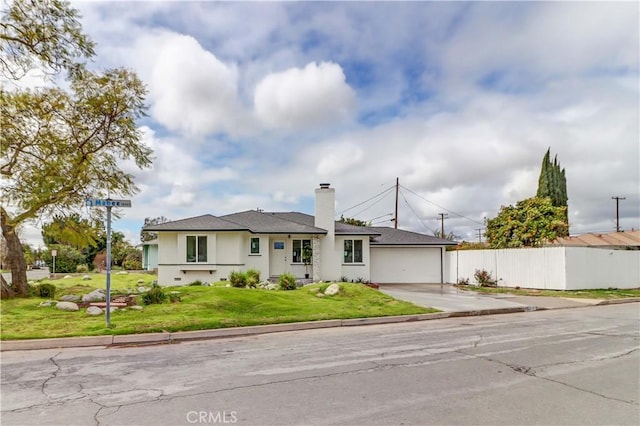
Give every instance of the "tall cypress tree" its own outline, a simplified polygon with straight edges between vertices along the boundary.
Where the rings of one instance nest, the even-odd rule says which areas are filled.
[[[550,159],[550,147],[543,157],[537,192],[536,196],[542,198],[547,197],[551,199],[553,207],[563,207],[567,208],[568,195],[567,194],[565,169],[561,168],[556,155],[552,163]],[[566,222],[568,225],[568,214],[565,209]]]

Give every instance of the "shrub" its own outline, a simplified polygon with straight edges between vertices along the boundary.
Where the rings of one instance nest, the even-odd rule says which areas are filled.
[[[258,270],[254,269],[250,269],[245,272],[246,282],[246,286],[252,288],[256,288],[260,282],[260,273]]]
[[[142,265],[140,260],[134,259],[125,259],[123,263],[123,268],[126,270],[142,270]]]
[[[458,286],[468,286],[469,284],[469,278],[459,278],[458,282],[457,283]]]
[[[229,275],[228,279],[230,283],[233,287],[239,288],[243,288],[246,287],[247,281],[247,275],[239,271],[232,271]]]
[[[170,303],[176,303],[181,302],[181,299],[180,294],[172,292],[168,295]]]
[[[76,266],[76,272],[81,273],[85,273],[89,272],[89,268],[87,264],[80,264]]]
[[[289,273],[285,273],[279,276],[278,283],[279,285],[281,290],[294,290],[297,288],[296,277]]]
[[[200,280],[196,280],[188,284],[188,286],[202,286],[203,284],[204,283]]]
[[[167,298],[167,296],[162,288],[157,284],[153,284],[151,289],[141,295],[142,303],[146,305],[155,304],[160,304],[164,302]]]
[[[85,257],[80,251],[70,246],[64,245],[50,245],[47,250],[43,252],[43,259],[46,263],[50,271],[53,272],[53,259],[51,255],[51,249],[57,249],[57,255],[55,261],[55,273],[75,273],[78,265],[85,264]]]
[[[348,282],[350,281],[348,277],[343,275],[343,276],[340,277],[339,281],[342,282]]]
[[[483,269],[484,270],[475,270],[474,277],[480,286],[485,287],[496,287],[496,281],[492,278],[490,273]]]
[[[44,298],[51,299],[55,298],[56,288],[56,286],[52,284],[46,283],[42,284],[41,284],[36,287],[36,296]]]

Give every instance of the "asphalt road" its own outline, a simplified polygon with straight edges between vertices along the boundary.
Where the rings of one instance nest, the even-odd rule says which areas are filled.
[[[1,359],[1,425],[68,424],[133,425],[246,424],[250,425],[315,424],[399,425],[406,424],[517,425],[521,424],[606,425],[640,425],[640,305],[628,304],[372,326],[324,329],[144,347],[100,348],[4,352]]]

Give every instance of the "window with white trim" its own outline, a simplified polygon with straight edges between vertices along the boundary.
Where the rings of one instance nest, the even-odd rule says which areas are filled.
[[[260,254],[260,238],[256,237],[252,237],[250,240],[250,254]]]
[[[292,263],[303,263],[304,259],[303,258],[303,251],[311,249],[311,239],[293,239],[292,242]]]
[[[186,236],[186,262],[191,263],[207,262],[207,236]]]
[[[343,259],[344,263],[363,263],[363,240],[354,240],[348,239],[344,241],[344,257]]]

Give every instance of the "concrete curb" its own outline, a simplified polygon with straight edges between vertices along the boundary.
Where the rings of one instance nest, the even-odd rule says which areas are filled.
[[[632,298],[611,299],[605,300],[600,302],[596,304],[596,306],[605,305],[618,304],[629,303],[640,302],[640,297],[630,297]]]
[[[143,344],[158,344],[185,341],[256,335],[269,333],[327,328],[398,323],[433,320],[447,318],[517,313],[548,310],[561,308],[548,308],[533,306],[516,307],[424,314],[365,318],[343,319],[277,324],[204,330],[169,333],[156,333],[78,337],[0,341],[0,351],[10,351],[99,346],[115,346]],[[629,298],[604,301],[595,305],[584,305],[591,306],[640,302],[640,298]]]

